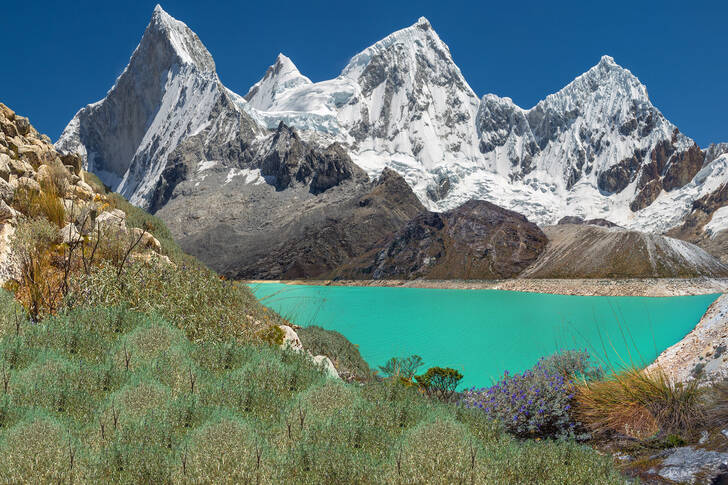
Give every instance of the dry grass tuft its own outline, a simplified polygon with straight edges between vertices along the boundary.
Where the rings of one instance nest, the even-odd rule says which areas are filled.
[[[642,370],[630,369],[612,375],[602,380],[584,383],[578,387],[576,395],[578,419],[597,435],[607,435],[613,433],[620,433],[638,439],[646,439],[660,432],[675,433],[685,437],[694,436],[707,419],[703,398],[704,392],[695,381],[683,384],[675,384],[661,371],[648,373]]]
[[[714,384],[709,391],[709,406],[708,421],[710,426],[717,427],[724,427],[728,421],[728,380]]]
[[[34,219],[40,217],[44,218],[61,228],[65,225],[66,216],[64,207],[62,202],[58,196],[54,185],[50,185],[48,190],[38,192],[22,187],[16,191],[13,203],[13,207],[29,219]]]

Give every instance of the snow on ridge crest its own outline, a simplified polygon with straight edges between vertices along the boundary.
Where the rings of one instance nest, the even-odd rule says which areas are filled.
[[[264,111],[271,109],[283,93],[288,90],[303,85],[312,84],[309,78],[302,75],[291,59],[286,56],[282,53],[279,53],[274,64],[268,68],[263,78],[251,87],[244,98],[253,108]]]
[[[194,32],[183,22],[171,17],[158,3],[155,8],[149,24],[142,39],[143,44],[144,38],[149,34],[155,42],[160,42],[160,37],[167,39],[174,52],[181,61],[186,64],[192,64],[203,70],[215,72],[215,64],[211,55]]]

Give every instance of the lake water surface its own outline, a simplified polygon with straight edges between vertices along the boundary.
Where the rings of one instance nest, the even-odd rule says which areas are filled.
[[[677,342],[693,329],[708,307],[719,295],[668,297],[586,297],[493,290],[471,290],[297,285],[264,283],[251,286],[256,296],[266,305],[300,326],[316,325],[340,332],[359,347],[360,353],[373,369],[393,356],[420,355],[426,363],[420,371],[434,365],[455,368],[465,374],[461,387],[488,386],[505,371],[518,372],[530,367],[541,357],[563,348],[586,349],[600,360],[617,367],[631,364],[647,365],[663,350]]]

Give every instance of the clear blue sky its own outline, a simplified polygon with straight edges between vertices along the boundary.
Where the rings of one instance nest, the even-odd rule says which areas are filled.
[[[647,86],[653,103],[678,127],[704,147],[711,142],[728,141],[728,3],[698,1],[538,1],[359,1],[355,2],[266,0],[239,2],[167,0],[160,3],[173,16],[189,24],[214,56],[222,82],[241,95],[258,80],[280,51],[288,55],[306,76],[317,82],[337,75],[351,56],[395,30],[410,25],[424,14],[448,46],[468,82],[480,97],[487,92],[509,97],[526,109],[598,62],[602,53],[612,55],[618,63],[630,69]],[[156,1],[96,2],[81,0],[74,2],[4,2],[2,9],[0,81],[0,100],[30,118],[37,128],[55,140],[78,108],[103,97],[127,63],[152,14]]]

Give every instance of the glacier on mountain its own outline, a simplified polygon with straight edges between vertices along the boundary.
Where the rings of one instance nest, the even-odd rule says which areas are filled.
[[[354,162],[375,178],[387,166],[402,174],[426,207],[444,211],[472,199],[483,199],[517,211],[540,224],[552,224],[565,215],[608,219],[624,227],[661,232],[677,224],[690,210],[693,201],[717,189],[728,180],[723,144],[703,152],[650,103],[644,84],[608,56],[562,89],[525,110],[508,99],[489,94],[478,98],[455,63],[448,48],[425,18],[388,36],[353,57],[337,78],[313,83],[282,53],[244,97],[222,86],[213,59],[199,39],[184,23],[175,20],[158,6],[128,66],[104,99],[79,110],[57,143],[59,150],[83,153],[89,169],[138,205],[163,204],[173,181],[186,176],[184,167],[218,159],[229,171],[229,179],[258,171],[257,161],[282,123],[297,130],[303,140],[323,148],[335,142],[346,148]],[[250,177],[251,183],[260,183],[260,177]]]

